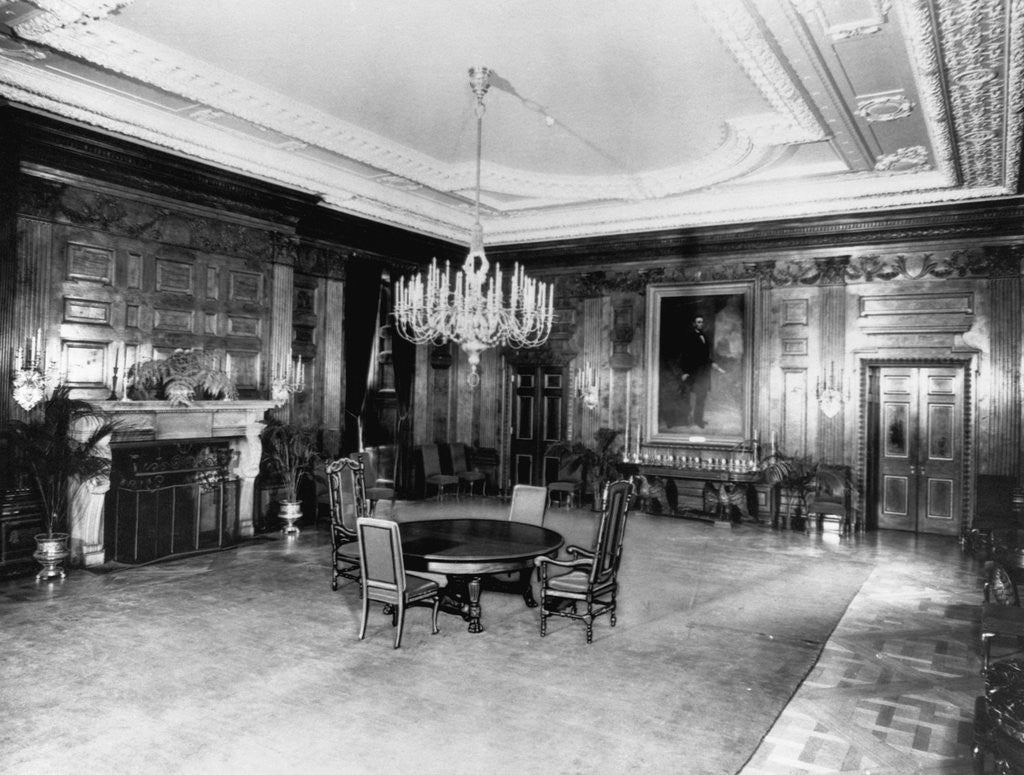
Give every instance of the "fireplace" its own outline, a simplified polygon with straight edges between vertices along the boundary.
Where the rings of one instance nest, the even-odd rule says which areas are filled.
[[[223,548],[234,544],[240,536],[238,526],[238,478],[232,472],[235,452],[227,441],[194,440],[185,442],[116,446],[112,451],[112,471],[110,487],[105,500],[104,541],[106,561],[137,564],[173,556]]]
[[[71,506],[72,552],[77,561],[87,566],[102,565],[107,559],[136,564],[183,553],[221,548],[253,534],[254,481],[259,471],[261,444],[259,436],[265,411],[277,405],[270,401],[241,401],[200,401],[187,407],[173,406],[161,401],[117,401],[95,402],[96,407],[109,414],[119,425],[110,440],[112,468],[111,479],[93,480],[79,490]]]

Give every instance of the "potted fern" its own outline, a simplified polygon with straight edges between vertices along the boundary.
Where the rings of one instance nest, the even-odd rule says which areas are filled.
[[[284,534],[295,535],[301,532],[295,524],[302,516],[302,506],[299,496],[300,486],[304,480],[314,481],[316,464],[320,459],[316,441],[316,429],[308,426],[297,426],[270,419],[261,433],[263,449],[261,464],[263,473],[277,478],[283,486],[285,497],[279,501],[280,509],[279,516],[285,521]]]
[[[41,501],[46,532],[36,535],[37,550],[34,556],[43,567],[36,579],[64,578],[66,574],[62,564],[69,554],[68,543],[69,506],[80,489],[94,479],[109,476],[111,462],[105,447],[116,425],[86,401],[70,398],[70,387],[59,385],[37,409],[38,415],[28,421],[12,420],[0,434],[0,453],[13,476],[9,478],[36,492]]]
[[[220,367],[226,356],[223,351],[206,351],[194,348],[184,349],[179,348],[165,359],[141,361],[133,364],[128,373],[128,382],[131,386],[130,395],[133,399],[139,400],[164,398],[173,405],[189,406],[194,400],[223,398],[233,400],[239,396],[232,376]]]

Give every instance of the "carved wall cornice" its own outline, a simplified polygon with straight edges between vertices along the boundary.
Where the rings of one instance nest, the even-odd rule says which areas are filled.
[[[21,215],[135,239],[166,243],[209,253],[217,253],[266,263],[294,261],[293,234],[257,228],[192,212],[135,200],[109,193],[75,187],[55,180],[23,175],[18,190],[17,210]]]
[[[632,270],[628,268],[556,275],[556,291],[560,298],[589,298],[620,293],[643,293],[647,285],[684,283],[693,284],[756,280],[766,287],[807,286],[821,287],[861,283],[1020,276],[1024,262],[1024,244],[943,252],[905,252],[861,254],[844,256],[773,259],[725,263],[692,263]]]
[[[894,244],[904,246],[919,243],[931,244],[961,240],[992,242],[1017,239],[1024,240],[1024,200],[1016,198],[996,203],[975,203],[889,212],[875,212],[861,216],[848,215],[777,222],[763,222],[743,226],[660,231],[573,240],[561,240],[521,245],[489,245],[488,253],[492,260],[517,261],[534,268],[574,265],[585,267],[607,265],[608,261],[637,263],[669,259],[692,261],[701,256],[786,254],[801,250],[859,249],[866,245]]]

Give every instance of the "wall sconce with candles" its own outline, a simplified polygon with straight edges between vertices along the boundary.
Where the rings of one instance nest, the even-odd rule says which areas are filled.
[[[44,399],[47,389],[52,389],[58,381],[59,373],[55,363],[47,364],[42,344],[41,329],[37,329],[35,336],[29,339],[28,347],[18,347],[16,351],[12,381],[13,387],[13,398],[25,411],[29,411]]]
[[[288,400],[291,395],[303,393],[305,387],[304,376],[304,360],[300,357],[296,357],[286,364],[279,364],[274,367],[271,383],[271,399],[276,402],[282,403]]]
[[[837,380],[833,361],[830,366],[830,370],[826,379],[824,373],[819,380],[816,389],[816,395],[820,410],[828,418],[834,418],[842,409],[844,399],[842,369]]]
[[[584,367],[576,372],[575,381],[575,388],[577,395],[581,400],[584,406],[592,411],[597,409],[600,402],[597,374],[588,362]]]

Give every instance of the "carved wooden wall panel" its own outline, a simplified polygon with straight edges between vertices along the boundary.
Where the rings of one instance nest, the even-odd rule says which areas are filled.
[[[1022,305],[1021,278],[1019,273],[995,278],[991,282],[991,315],[989,326],[992,346],[990,371],[991,399],[987,427],[983,436],[992,450],[999,453],[988,455],[988,465],[979,472],[1012,476],[1020,476],[1022,430],[1021,425]]]
[[[270,313],[263,270],[244,259],[206,253],[158,243],[125,238],[100,231],[55,224],[52,228],[52,268],[51,292],[60,305],[59,315],[51,315],[51,321],[59,321],[60,367],[68,383],[90,399],[106,398],[112,387],[115,355],[119,365],[118,394],[124,389],[124,366],[149,357],[164,357],[178,348],[194,347],[225,352],[225,367],[230,368],[242,393],[252,395],[267,389],[262,352]],[[120,347],[127,347],[126,358]]]

